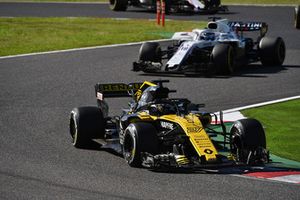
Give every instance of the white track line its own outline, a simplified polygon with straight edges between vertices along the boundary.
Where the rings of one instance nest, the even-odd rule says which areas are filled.
[[[276,100],[260,103],[246,106],[242,107],[239,107],[227,110],[222,111],[224,115],[224,117],[223,115],[224,121],[234,121],[245,118],[245,116],[239,111],[251,108],[254,108],[268,105],[278,103],[287,101],[296,99],[300,99],[300,96],[292,96],[294,97],[290,97]],[[219,119],[219,112],[215,112],[215,113],[218,117]]]
[[[4,59],[21,57],[30,56],[42,55],[58,53],[72,52],[76,51],[89,50],[107,48],[120,47],[127,46],[140,45],[144,42],[147,42],[145,41],[140,41],[142,42],[137,42],[120,44],[106,45],[90,47],[77,48],[62,50],[58,50],[45,52],[41,52],[24,54],[13,55],[5,56],[0,57],[0,59]],[[160,40],[156,40],[146,41],[149,42],[161,42],[172,41],[169,39],[162,39]]]
[[[235,108],[223,111],[223,113],[229,113],[238,111],[247,109],[252,108],[259,107],[272,104],[283,102],[291,100],[299,99],[300,98],[300,94],[299,96],[296,96],[285,98],[280,99],[271,101],[265,102],[260,103],[246,106],[240,107]]]
[[[270,178],[267,179],[272,180],[287,182],[300,184],[300,175],[298,174],[295,175],[281,176]]]

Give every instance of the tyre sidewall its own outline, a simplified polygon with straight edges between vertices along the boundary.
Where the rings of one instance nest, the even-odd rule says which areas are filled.
[[[127,10],[128,0],[110,0],[109,3],[109,8],[114,11],[125,11]]]
[[[281,37],[273,38],[268,37],[264,37],[260,40],[259,45],[259,54],[261,62],[264,66],[281,66],[283,63],[285,58],[286,50],[285,44],[282,38]]]
[[[142,157],[141,153],[143,152],[147,152],[152,154],[156,154],[158,151],[158,141],[156,133],[156,130],[152,124],[141,122],[137,122],[139,123],[135,123],[129,124],[129,125],[125,130],[123,146],[123,154],[124,158],[128,164],[132,167],[141,167],[142,161]]]
[[[262,134],[263,129],[262,126],[257,120],[253,119],[245,119],[243,120],[239,120],[234,123],[233,127],[235,127],[238,131],[238,138],[239,136],[242,142],[242,147],[245,148],[252,149],[252,150],[260,146],[264,148],[266,148],[266,141],[264,131]]]
[[[300,5],[299,5],[295,7],[294,16],[294,20],[295,28],[300,29]]]
[[[262,126],[260,122],[254,119],[244,119],[234,122],[234,123],[230,131],[232,135],[232,147],[233,153],[237,155],[237,160],[246,163],[247,161],[249,152],[252,151],[252,152],[262,148],[265,149],[266,147],[266,142],[265,133]]]
[[[212,53],[212,61],[216,69],[215,71],[218,73],[224,74],[227,75],[233,73],[234,69],[234,54],[233,47],[229,44],[218,44],[214,46]]]
[[[161,62],[161,48],[159,44],[160,43],[154,42],[144,42],[140,48],[139,53],[139,61],[144,61],[157,62]]]
[[[126,129],[125,131],[123,147],[123,152],[124,158],[126,161],[130,166],[135,165],[139,165],[140,155],[137,153],[139,149],[137,149],[137,131],[134,125],[130,124]],[[134,149],[130,152],[128,152],[127,148],[130,148],[126,145],[130,145],[128,143],[129,141],[127,140],[131,140],[130,143],[132,142],[131,147],[129,147]]]
[[[104,132],[105,123],[102,112],[101,111],[98,107],[94,107],[90,106],[91,107],[83,107],[75,108],[71,111],[70,118],[70,132],[72,139],[73,139],[72,144],[76,147],[82,148],[88,145],[89,141],[94,138],[103,138],[105,130]]]

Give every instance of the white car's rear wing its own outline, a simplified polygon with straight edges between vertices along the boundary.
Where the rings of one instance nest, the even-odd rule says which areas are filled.
[[[262,31],[267,32],[268,26],[265,22],[243,22],[233,21],[229,21],[228,24],[228,26],[232,28],[233,30],[240,31]]]

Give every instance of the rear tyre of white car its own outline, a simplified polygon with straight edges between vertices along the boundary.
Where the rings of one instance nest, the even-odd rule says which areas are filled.
[[[162,58],[161,52],[161,48],[159,44],[160,43],[154,42],[144,42],[140,48],[139,53],[139,61],[144,61],[157,62],[161,62]]]
[[[215,71],[218,73],[226,75],[232,74],[234,71],[235,66],[234,65],[235,62],[234,51],[233,47],[229,44],[218,44],[214,46],[212,53],[212,61],[216,69]]]
[[[295,9],[294,18],[295,28],[300,29],[300,5],[296,6]]]
[[[264,37],[260,40],[259,45],[259,54],[261,62],[263,66],[281,66],[283,63],[285,58],[286,50],[285,44],[282,38],[281,37],[273,38],[268,37]]]
[[[127,9],[128,4],[128,0],[109,0],[109,6],[111,10],[116,11],[126,11]]]
[[[101,111],[98,107],[91,106],[87,106],[85,107],[81,107],[75,108],[71,111],[70,118],[70,125],[69,123],[70,132],[72,139],[72,144],[77,148],[87,148],[92,139],[97,138],[103,138],[104,136],[105,131],[104,129],[105,123],[102,112]]]
[[[141,122],[137,123],[133,123],[128,126],[125,131],[124,137],[123,150],[123,154],[124,158],[128,164],[132,167],[141,167],[142,163],[142,153],[145,152],[149,153],[153,155],[157,154],[158,150],[158,141],[157,132],[155,128],[152,124]]]

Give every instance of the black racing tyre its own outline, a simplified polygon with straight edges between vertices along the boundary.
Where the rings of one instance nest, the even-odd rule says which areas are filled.
[[[300,29],[300,5],[296,6],[295,9],[294,18],[295,28]]]
[[[251,150],[253,152],[260,149],[265,149],[266,147],[266,139],[264,130],[261,124],[258,120],[249,118],[247,119],[242,119],[234,122],[233,126],[231,128],[230,132],[232,136],[232,153],[236,155],[237,161],[247,164],[252,164],[250,163],[249,162],[249,154]],[[254,158],[258,160],[263,158]]]
[[[144,61],[157,62],[161,62],[162,57],[161,52],[161,48],[159,44],[160,43],[154,42],[144,42],[140,48],[139,53],[139,61]]]
[[[261,62],[263,66],[281,66],[283,63],[285,58],[286,50],[285,44],[282,38],[281,37],[273,38],[268,37],[264,37],[260,40],[259,45],[259,54]]]
[[[141,153],[143,152],[147,152],[153,155],[157,154],[158,150],[158,141],[157,132],[155,128],[152,124],[141,122],[137,122],[139,123],[133,123],[128,126],[125,131],[124,137],[123,148],[123,152],[124,158],[128,164],[132,167],[141,167],[142,161]]]
[[[221,2],[220,0],[208,0],[209,2],[209,6],[211,7],[218,8],[220,6]]]
[[[126,11],[127,9],[128,4],[128,0],[109,0],[109,5],[111,10],[116,11]]]
[[[219,73],[227,75],[232,73],[234,72],[235,64],[234,50],[232,45],[219,43],[215,45],[211,54],[212,60],[213,63],[216,69],[216,72]]]
[[[87,147],[92,138],[103,138],[105,132],[104,127],[105,129],[105,123],[102,112],[98,107],[91,106],[87,106],[85,107],[81,107],[75,108],[71,111],[69,129],[70,127],[70,133],[72,137],[72,143],[75,147],[79,148],[83,148]]]
[[[168,14],[166,15],[170,14],[171,8],[172,0],[165,0],[165,14]]]
[[[218,12],[220,4],[221,4],[220,0],[205,0],[204,2],[205,8],[203,9],[208,10],[206,11],[210,14],[214,14]]]

